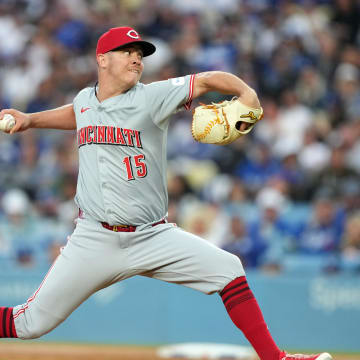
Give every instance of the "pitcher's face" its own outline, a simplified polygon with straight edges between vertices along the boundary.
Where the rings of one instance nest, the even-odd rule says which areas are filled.
[[[106,67],[105,71],[114,79],[114,82],[125,84],[128,89],[132,88],[140,80],[144,67],[143,60],[143,55],[142,51],[140,47],[136,45],[129,45],[110,51],[104,55],[106,58]]]

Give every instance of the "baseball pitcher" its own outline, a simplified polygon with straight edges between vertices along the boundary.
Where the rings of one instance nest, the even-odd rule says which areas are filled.
[[[290,355],[278,348],[269,331],[257,302],[247,282],[244,270],[239,258],[214,246],[167,221],[167,193],[166,160],[167,132],[171,115],[182,108],[189,109],[193,99],[212,91],[236,96],[232,101],[218,104],[204,105],[194,111],[192,131],[195,140],[220,145],[227,144],[247,133],[262,116],[262,111],[256,92],[234,75],[222,72],[208,72],[145,84],[140,82],[144,66],[142,60],[155,52],[155,45],[141,39],[139,33],[129,27],[117,27],[109,30],[99,38],[96,50],[98,73],[98,83],[79,92],[72,103],[56,109],[30,114],[26,114],[13,109],[5,109],[0,112],[0,128],[11,134],[31,128],[43,128],[76,130],[79,158],[79,172],[75,201],[79,209],[79,217],[74,231],[37,290],[24,304],[13,307],[0,307],[0,337],[7,338],[34,339],[48,333],[66,319],[80,304],[97,291],[134,275],[142,275],[186,286],[208,294],[219,293],[232,321],[243,332],[262,360],[332,360],[328,353],[313,355]]]

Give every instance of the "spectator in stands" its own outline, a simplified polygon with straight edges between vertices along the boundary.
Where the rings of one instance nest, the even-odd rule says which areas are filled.
[[[16,261],[19,265],[28,267],[34,266],[36,262],[36,254],[40,249],[40,243],[42,239],[41,230],[31,215],[31,207],[28,196],[21,189],[13,189],[6,192],[3,196],[1,200],[2,209],[5,216],[3,220],[0,224],[0,231],[2,239],[10,245],[9,257]]]
[[[284,145],[284,141],[291,142],[296,150],[300,151],[304,143],[304,137],[307,130],[312,124],[313,113],[310,108],[300,103],[296,93],[291,89],[287,89],[282,93],[281,100],[282,101],[279,113],[278,123],[277,130],[278,128],[277,138],[274,145],[274,149],[275,153],[281,153],[282,149]]]
[[[280,164],[278,159],[273,156],[268,146],[264,143],[258,143],[252,145],[252,150],[247,153],[246,159],[237,166],[234,172],[234,175],[240,178],[246,185],[251,191],[255,193],[261,189],[271,177],[277,174],[281,170]]]
[[[257,265],[268,271],[281,271],[282,267],[282,262],[288,248],[292,239],[292,229],[288,223],[282,218],[282,213],[285,209],[287,205],[287,198],[277,190],[271,187],[266,187],[259,192],[256,201],[259,212],[259,217],[249,224],[249,236],[257,253],[254,255],[257,260]]]
[[[295,91],[301,103],[306,105],[313,109],[321,108],[323,102],[326,95],[326,84],[325,80],[318,70],[312,65],[310,66],[306,66],[301,70],[299,79],[296,84]]]
[[[340,44],[347,43],[355,43],[358,35],[359,27],[359,22],[360,12],[359,7],[356,1],[346,0],[344,1],[335,1],[333,11],[332,19],[332,24],[336,29],[338,35],[338,39]]]
[[[358,177],[353,177],[341,182],[340,182],[338,186],[339,190],[339,200],[341,209],[344,213],[344,218],[349,217],[360,210],[360,185]]]
[[[342,239],[342,264],[344,268],[348,268],[352,270],[360,271],[360,213],[358,212],[348,218],[344,235]]]
[[[335,80],[334,80],[338,98],[341,107],[342,107],[344,119],[356,119],[358,116],[360,108],[360,72],[357,64],[343,62],[337,66],[335,73]]]
[[[331,153],[330,160],[326,167],[321,170],[318,174],[313,180],[312,185],[314,191],[319,190],[323,188],[331,189],[331,191],[336,197],[340,197],[344,196],[344,191],[347,183],[355,181],[357,182],[358,173],[346,163],[346,155],[347,153],[345,147],[338,146],[331,149]],[[347,185],[347,189],[350,190],[350,189]]]
[[[321,171],[328,166],[330,160],[331,152],[329,146],[322,141],[317,137],[316,129],[313,125],[306,130],[304,134],[302,148],[299,154],[298,159],[300,167],[304,170],[304,172],[310,175],[310,176],[317,177],[320,171]]]
[[[297,243],[298,251],[304,254],[323,255],[331,255],[339,251],[342,235],[343,237],[343,219],[338,214],[336,204],[329,189],[323,189],[318,192],[314,205],[313,203],[313,210],[306,223],[302,227]]]
[[[258,264],[258,255],[262,252],[261,244],[256,244],[249,236],[247,226],[242,217],[234,215],[230,220],[230,225],[226,232],[226,236],[222,245],[222,248],[227,251],[232,253],[240,258],[243,264],[248,268],[256,267]],[[258,245],[261,248],[257,248]]]
[[[47,110],[55,106],[54,101],[54,96],[56,93],[56,83],[50,78],[40,83],[38,91],[36,95],[27,105],[26,112],[37,112]]]

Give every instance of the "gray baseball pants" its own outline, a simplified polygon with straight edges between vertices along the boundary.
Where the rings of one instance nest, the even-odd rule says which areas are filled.
[[[134,275],[141,275],[169,282],[183,285],[200,291],[206,294],[210,294],[221,291],[230,281],[245,274],[240,260],[235,256],[214,246],[206,241],[169,223],[157,225],[153,227],[149,224],[138,226],[135,232],[116,232],[103,228],[100,223],[88,218],[79,218],[76,227],[67,244],[61,251],[39,288],[28,300],[25,304],[14,307],[13,312],[16,331],[19,338],[24,339],[31,339],[39,337],[49,332],[61,323],[82,303],[95,292]]]

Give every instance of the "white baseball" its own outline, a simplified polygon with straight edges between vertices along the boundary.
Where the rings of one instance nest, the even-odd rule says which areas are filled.
[[[5,114],[2,120],[0,120],[0,130],[6,132],[6,131],[10,131],[15,124],[15,118],[10,114]]]

